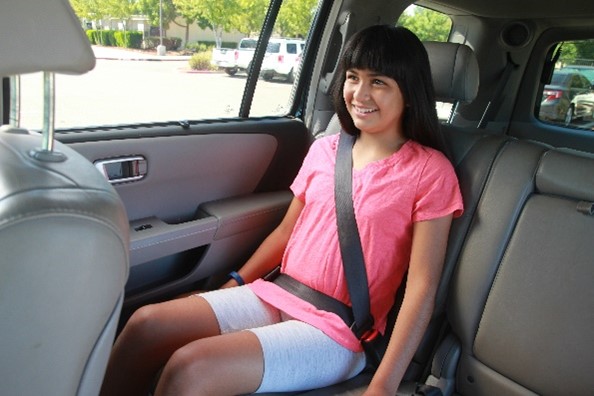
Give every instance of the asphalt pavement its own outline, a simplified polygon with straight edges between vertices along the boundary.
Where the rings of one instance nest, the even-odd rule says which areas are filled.
[[[178,55],[172,52],[167,53],[162,56],[157,54],[157,50],[146,51],[104,46],[93,45],[92,48],[96,58],[98,59],[115,60],[131,60],[154,61],[185,61],[189,60],[191,56],[187,55]]]

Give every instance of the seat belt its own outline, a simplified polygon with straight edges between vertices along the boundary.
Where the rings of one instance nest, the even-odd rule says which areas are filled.
[[[368,281],[360,239],[359,233],[355,217],[352,195],[352,150],[355,140],[354,136],[341,132],[337,150],[335,170],[335,200],[338,235],[345,276],[351,300],[354,320],[351,329],[358,339],[362,340],[368,337],[374,323],[373,317],[370,310],[370,302]]]
[[[349,307],[337,300],[305,285],[285,274],[281,274],[279,266],[265,279],[273,282],[282,288],[320,309],[337,314],[350,328],[353,333],[360,341],[366,353],[369,366],[376,368],[381,360],[387,345],[387,339],[379,334],[377,330],[373,328],[374,319],[371,313],[368,281],[360,239],[355,217],[352,196],[352,148],[356,137],[341,132],[336,156],[335,175],[335,200],[338,236],[345,277],[352,305]]]
[[[493,119],[499,109],[500,104],[501,100],[501,95],[511,75],[512,71],[516,69],[519,65],[514,62],[513,61],[509,52],[507,54],[507,62],[494,94],[489,102],[486,107],[482,117],[477,126],[477,128],[482,129],[486,127],[487,123]]]

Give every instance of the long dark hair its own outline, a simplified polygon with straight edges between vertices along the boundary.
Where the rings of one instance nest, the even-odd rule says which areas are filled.
[[[333,87],[332,93],[335,109],[344,131],[352,135],[358,136],[360,132],[353,122],[343,98],[343,89],[346,77],[346,72],[351,69],[361,69],[372,70],[395,80],[400,88],[406,105],[403,117],[403,130],[406,137],[422,144],[439,150],[443,152],[445,148],[439,126],[435,104],[435,96],[428,57],[425,48],[416,35],[406,28],[387,25],[375,25],[364,29],[353,35],[347,43],[339,63],[337,78]]]

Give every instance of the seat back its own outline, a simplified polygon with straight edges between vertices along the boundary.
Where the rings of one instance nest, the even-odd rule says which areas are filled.
[[[452,331],[449,343],[436,358],[429,383],[442,385],[446,395],[454,391],[463,395],[578,394],[591,394],[594,385],[591,369],[594,365],[594,345],[591,333],[594,326],[594,246],[591,241],[594,230],[594,188],[591,177],[594,167],[594,157],[550,149],[526,142],[510,141],[498,156],[475,214],[475,218],[463,247],[453,280],[448,310]],[[454,370],[449,373],[443,369],[444,363]]]
[[[98,395],[113,341],[122,304],[124,287],[128,274],[128,221],[123,204],[113,188],[88,160],[59,142],[48,144],[46,130],[43,135],[13,126],[2,126],[0,132],[0,337],[0,395]],[[21,0],[3,4],[0,20],[0,76],[12,76],[19,73],[41,71],[48,72],[81,73],[92,68],[95,62],[89,43],[67,0]],[[48,31],[52,31],[52,40],[43,40]]]
[[[487,394],[519,395],[532,392],[540,394],[591,394],[594,384],[591,369],[594,365],[594,345],[591,341],[594,324],[594,264],[594,252],[590,241],[594,232],[594,186],[591,179],[594,163],[593,158],[545,148],[524,142],[511,142],[498,158],[478,208],[476,218],[462,252],[454,279],[448,312],[455,337],[459,340],[460,358],[455,379],[456,391],[466,395]]]

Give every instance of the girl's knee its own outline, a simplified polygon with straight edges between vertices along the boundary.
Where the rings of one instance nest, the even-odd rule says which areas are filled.
[[[164,392],[161,394],[174,394],[178,395],[191,394],[210,394],[206,391],[217,384],[216,373],[208,373],[212,368],[212,362],[209,362],[210,359],[207,350],[202,350],[198,345],[193,345],[191,348],[183,347],[177,350],[170,358],[165,366],[161,377],[159,383],[158,389]]]
[[[162,319],[159,314],[159,308],[155,305],[146,305],[136,310],[129,319],[124,328],[123,334],[129,334],[129,335],[139,339],[144,339],[152,334],[155,334],[155,330],[158,326]]]

